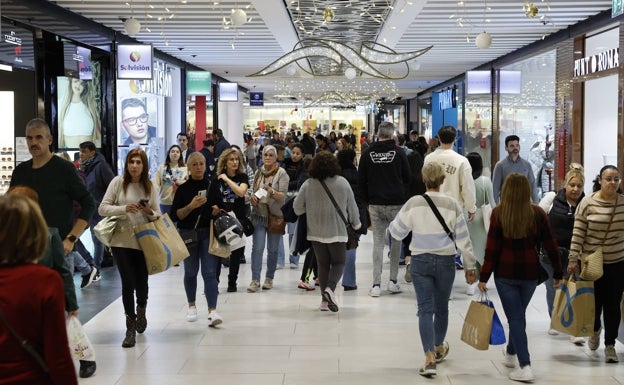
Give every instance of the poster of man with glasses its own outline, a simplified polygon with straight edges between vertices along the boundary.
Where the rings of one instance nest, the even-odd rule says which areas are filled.
[[[143,99],[132,97],[123,99],[121,105],[121,128],[119,137],[121,142],[120,145],[133,145],[148,144],[150,138],[157,137],[157,130],[156,126],[150,125],[150,118],[146,104]],[[155,117],[151,121],[156,122]]]

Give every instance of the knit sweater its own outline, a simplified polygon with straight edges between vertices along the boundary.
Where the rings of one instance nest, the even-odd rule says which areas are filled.
[[[152,184],[151,193],[149,197],[139,183],[129,183],[126,192],[123,191],[123,176],[117,176],[111,181],[99,207],[99,214],[102,216],[121,216],[118,220],[111,242],[111,247],[121,247],[142,250],[135,236],[133,229],[134,225],[144,224],[154,220],[161,215],[159,205],[158,191]],[[126,204],[137,204],[141,199],[149,199],[149,205],[153,212],[153,215],[148,217],[141,211],[137,213],[126,213]]]
[[[474,214],[476,210],[475,184],[472,175],[472,169],[466,157],[463,156],[451,149],[443,149],[439,148],[425,157],[424,164],[435,163],[442,165],[445,172],[445,178],[443,183],[440,187],[440,191],[452,197],[460,202],[466,211]]]
[[[428,253],[445,256],[456,254],[456,248],[460,249],[467,268],[472,270],[475,265],[475,258],[461,206],[455,199],[441,192],[426,192],[431,199],[444,219],[448,227],[453,233],[455,241],[450,239],[427,202],[422,196],[416,196],[409,199],[401,209],[389,226],[390,233],[394,239],[404,239],[411,231],[413,235],[409,247],[412,255]]]
[[[68,346],[64,309],[63,284],[58,273],[46,267],[35,264],[20,265],[0,267],[0,302],[7,321],[19,336],[27,341],[43,358],[49,369],[49,374],[44,374],[34,359],[7,330],[4,326],[0,326],[0,384],[25,385],[39,384],[52,385],[77,385],[76,374]]]
[[[539,198],[535,178],[531,164],[528,161],[518,157],[516,161],[510,160],[512,159],[508,156],[499,161],[495,166],[492,179],[494,198],[498,204],[500,201],[500,196],[504,182],[507,176],[512,173],[519,173],[527,176],[530,183],[532,200],[535,204],[539,203]]]
[[[572,238],[570,248],[569,260],[574,261],[579,260],[581,252],[588,253],[595,251],[601,244],[603,248],[603,256],[604,264],[609,264],[624,261],[624,197],[618,194],[615,213],[612,221],[610,220],[614,208],[614,204],[601,201],[595,198],[596,192],[590,196],[586,196],[579,204],[576,211]],[[605,240],[602,242],[610,222],[611,224]]]
[[[298,215],[306,214],[307,220],[307,240],[324,243],[347,242],[348,237],[346,226],[337,211],[319,180],[314,178],[309,178],[302,185],[293,203],[294,212]],[[340,176],[333,176],[324,180],[324,181],[346,219],[356,231],[361,226],[358,209],[354,196],[348,181]]]

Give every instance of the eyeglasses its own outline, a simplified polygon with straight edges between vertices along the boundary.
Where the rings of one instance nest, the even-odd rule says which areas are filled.
[[[620,178],[616,178],[606,177],[604,178],[602,178],[602,180],[608,183],[620,183]]]
[[[272,153],[267,153],[263,154],[263,157],[275,157],[276,155]]]
[[[144,123],[148,121],[149,114],[143,114],[138,117],[134,117],[128,118],[123,120],[124,123],[128,125],[133,126],[137,124],[137,120],[142,123]]]

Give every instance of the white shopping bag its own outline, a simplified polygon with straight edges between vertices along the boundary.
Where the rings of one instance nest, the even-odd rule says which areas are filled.
[[[93,346],[86,335],[82,326],[77,317],[71,315],[67,323],[67,332],[70,350],[72,357],[77,360],[88,361],[95,361],[95,352]]]

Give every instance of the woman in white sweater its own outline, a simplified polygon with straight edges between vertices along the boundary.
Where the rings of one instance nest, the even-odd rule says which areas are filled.
[[[333,196],[343,215],[355,230],[361,227],[358,208],[352,191],[348,181],[340,175],[341,169],[336,158],[331,152],[321,151],[315,155],[308,170],[309,178],[302,185],[294,201],[293,207],[296,214],[301,215],[306,212],[308,230],[307,239],[311,241],[317,259],[318,269],[318,274],[322,298],[320,311],[330,310],[334,312],[338,311],[334,293],[336,287],[342,276],[345,264],[347,233],[347,228],[338,211],[331,202],[323,184],[324,183]]]
[[[112,253],[121,278],[122,290],[122,299],[126,316],[126,336],[122,343],[122,347],[133,347],[135,343],[136,332],[141,333],[145,330],[147,325],[146,314],[146,307],[148,295],[148,274],[144,255],[133,230],[133,226],[146,223],[156,219],[160,216],[158,192],[148,177],[148,161],[145,151],[138,149],[133,149],[128,152],[124,167],[124,175],[115,177],[110,183],[99,207],[99,215],[104,216],[119,216],[111,242]],[[135,310],[134,299],[135,293],[137,305]]]

